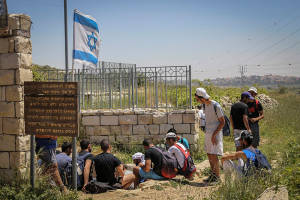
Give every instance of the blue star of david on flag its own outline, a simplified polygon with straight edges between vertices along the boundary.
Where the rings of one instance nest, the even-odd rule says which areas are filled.
[[[86,15],[82,13],[77,10],[74,10],[74,15],[73,48],[73,64],[78,64],[79,68],[85,65],[91,66],[90,65],[96,66],[98,62],[99,47],[100,45],[99,30],[98,25],[93,17]]]
[[[96,45],[97,39],[94,35],[93,31],[91,35],[87,35],[88,39],[88,44],[87,44],[92,52],[94,50],[96,49]],[[91,41],[91,40],[93,40],[92,44]]]

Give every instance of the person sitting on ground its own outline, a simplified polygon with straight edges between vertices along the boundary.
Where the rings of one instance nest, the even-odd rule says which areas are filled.
[[[103,139],[100,143],[101,148],[103,152],[94,157],[93,162],[94,160],[94,165],[96,173],[96,178],[97,182],[107,183],[108,185],[113,186],[117,183],[121,184],[123,189],[127,189],[135,180],[135,176],[132,174],[124,175],[124,170],[120,160],[111,153],[112,147],[107,139]],[[85,179],[83,190],[85,188],[88,183]],[[117,171],[117,175],[116,177],[115,171]],[[89,173],[89,171],[88,171],[84,173]]]
[[[177,137],[175,133],[171,132],[168,132],[166,136],[166,142],[169,147],[171,147],[167,150],[176,158],[178,165],[178,170],[179,174],[184,175],[186,178],[191,179],[192,179],[194,174],[196,171],[196,169],[190,156],[189,152],[185,147],[184,145],[178,142],[177,141]],[[186,168],[193,168],[192,170],[188,169]],[[190,162],[187,159],[191,159]],[[193,166],[188,166],[191,164]]]
[[[81,151],[78,153],[77,160],[78,165],[83,162],[83,169],[79,169],[76,171],[79,171],[79,174],[83,174],[83,176],[81,175],[79,175],[78,179],[83,179],[78,181],[82,184],[80,185],[78,185],[78,189],[82,189],[81,188],[84,184],[90,182],[88,181],[92,180],[92,172],[91,172],[93,161],[92,147],[92,146],[89,140],[85,139],[83,139],[80,143]],[[80,168],[80,166],[77,167]]]
[[[58,166],[58,169],[62,180],[64,184],[65,185],[69,185],[72,183],[68,183],[67,173],[69,173],[65,170],[72,165],[72,160],[70,156],[70,155],[72,152],[72,144],[67,142],[63,142],[62,146],[61,147],[61,153],[57,154],[56,157],[57,162]]]
[[[41,164],[43,171],[42,173],[45,175],[50,175],[54,181],[57,186],[59,186],[61,191],[63,192],[67,192],[67,190],[62,181],[59,173],[58,168],[56,157],[57,136],[45,135],[36,135],[35,139],[36,141],[36,154],[37,154]]]
[[[132,157],[133,162],[136,166],[140,166],[141,164],[141,166],[145,164],[144,154],[140,152],[135,153]]]
[[[250,175],[251,171],[250,168],[254,165],[258,169],[258,165],[256,156],[255,152],[259,152],[260,153],[261,152],[252,146],[253,138],[252,134],[250,133],[246,130],[244,130],[239,137],[235,139],[241,144],[242,150],[226,155],[222,156],[221,161],[221,162],[226,175],[232,172],[236,173],[239,176],[241,176],[246,175],[244,176]],[[266,166],[262,166],[270,169],[271,167],[267,161],[266,159],[265,162]],[[238,160],[238,164],[234,163],[233,160]]]
[[[154,145],[152,141],[149,139],[145,139],[142,144],[143,144],[145,151],[145,163],[146,164],[142,165],[141,164],[133,169],[133,171],[137,179],[136,180],[136,184],[137,186],[140,179],[145,179],[163,180],[165,179],[162,175],[161,173],[163,161],[162,154]],[[153,168],[151,168],[151,167],[153,163]]]
[[[177,136],[177,142],[178,142],[184,145],[187,150],[191,149],[190,148],[188,140],[186,138],[179,136]],[[170,129],[169,129],[167,133],[171,132],[176,134],[176,129],[172,128]]]

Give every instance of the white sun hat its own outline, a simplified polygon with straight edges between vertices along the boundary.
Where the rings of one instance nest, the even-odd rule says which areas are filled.
[[[256,95],[257,93],[257,89],[254,87],[250,87],[248,91],[248,92],[253,91]]]
[[[205,89],[203,88],[197,88],[196,91],[196,95],[205,99],[209,99],[210,97],[207,93]]]

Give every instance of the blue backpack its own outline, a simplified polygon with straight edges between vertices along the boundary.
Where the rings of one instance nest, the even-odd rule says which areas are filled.
[[[77,160],[77,188],[82,188],[84,183],[84,173],[85,161],[88,156],[92,154],[88,152],[83,155],[80,156],[78,153]],[[67,182],[67,186],[71,187],[72,183],[72,164],[69,164],[66,168],[66,174]],[[91,171],[90,174],[92,173]]]
[[[255,160],[253,161],[250,159],[248,159],[246,164],[244,168],[244,174],[247,176],[253,174],[254,171],[259,170],[265,169],[266,170],[271,170],[272,168],[268,161],[266,157],[261,151],[257,149],[253,150],[249,148],[248,148],[244,150],[246,150],[251,152],[255,154]]]

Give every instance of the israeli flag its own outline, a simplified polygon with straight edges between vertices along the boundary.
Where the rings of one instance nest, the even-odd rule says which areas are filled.
[[[88,66],[93,65],[91,66],[96,66],[98,62],[99,47],[100,45],[99,30],[98,25],[93,17],[84,14],[75,9],[74,12],[73,36],[73,65],[79,65],[80,68],[84,65]]]

